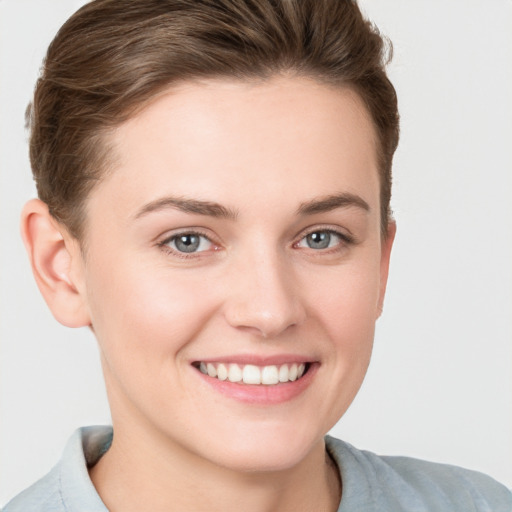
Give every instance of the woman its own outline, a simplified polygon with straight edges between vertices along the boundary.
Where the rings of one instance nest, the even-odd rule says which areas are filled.
[[[383,42],[352,2],[196,2],[119,1],[101,0],[86,5],[66,23],[50,47],[31,111],[31,160],[40,198],[26,204],[21,224],[37,284],[56,319],[70,327],[89,326],[98,340],[114,429],[81,429],[71,440],[60,463],[48,476],[7,505],[6,510],[433,510],[510,510],[511,500],[508,490],[484,475],[409,459],[381,458],[324,435],[345,412],[360,387],[370,359],[375,323],[382,309],[395,227],[389,208],[392,157],[399,138],[395,91],[385,75]]]

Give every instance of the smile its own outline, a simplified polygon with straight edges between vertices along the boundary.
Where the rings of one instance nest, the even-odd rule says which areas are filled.
[[[235,363],[206,362],[200,362],[196,367],[205,375],[223,381],[242,384],[271,386],[295,381],[301,378],[306,372],[308,368],[308,363],[288,363],[277,365],[258,366],[251,364],[240,365]]]
[[[295,355],[282,355],[267,358],[249,355],[243,356],[231,356],[223,358],[191,362],[192,366],[202,382],[210,389],[235,401],[258,406],[272,406],[291,401],[305,393],[315,380],[321,365],[319,361],[306,359]]]

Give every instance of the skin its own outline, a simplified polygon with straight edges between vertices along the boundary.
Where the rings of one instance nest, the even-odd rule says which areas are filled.
[[[376,320],[381,312],[395,227],[390,223],[387,239],[381,237],[375,131],[360,98],[350,89],[331,88],[308,79],[277,77],[258,83],[213,80],[174,87],[110,135],[116,164],[87,200],[86,252],[48,215],[46,206],[38,200],[30,201],[23,213],[23,234],[39,286],[56,318],[67,326],[90,325],[98,339],[115,433],[112,447],[89,473],[108,510],[233,510],[258,511],[337,510],[341,491],[336,470],[326,455],[323,437],[345,412],[360,387],[370,360]],[[233,357],[271,357],[286,355],[300,356],[315,364],[315,373],[301,394],[279,403],[251,403],[224,395],[207,384],[192,362]],[[179,253],[173,235],[197,232],[203,237],[198,253]],[[308,233],[330,234],[330,245],[324,249],[308,246]],[[212,202],[223,207],[191,212],[190,200]],[[176,207],[176,200],[187,198],[186,206]]]

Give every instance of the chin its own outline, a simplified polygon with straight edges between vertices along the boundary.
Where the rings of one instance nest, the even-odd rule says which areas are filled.
[[[238,472],[271,472],[287,470],[297,466],[309,456],[318,450],[323,452],[324,448],[323,439],[323,434],[311,432],[302,432],[289,426],[268,428],[260,427],[256,429],[252,428],[245,429],[241,425],[236,432],[230,432],[225,443],[212,440],[206,446],[210,455],[203,454],[217,465]]]

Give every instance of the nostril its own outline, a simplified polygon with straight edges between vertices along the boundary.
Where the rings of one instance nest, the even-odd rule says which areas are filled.
[[[272,339],[297,326],[302,323],[302,319],[292,314],[273,314],[266,312],[251,311],[243,314],[239,311],[234,312],[233,310],[227,312],[226,319],[229,324],[244,333],[251,334],[264,339]]]

